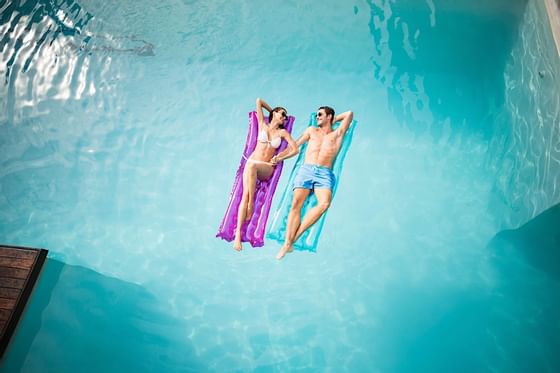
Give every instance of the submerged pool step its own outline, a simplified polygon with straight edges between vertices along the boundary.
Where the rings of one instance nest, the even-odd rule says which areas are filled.
[[[26,304],[46,258],[48,251],[44,249],[39,249],[23,247],[0,245],[0,357],[2,356],[22,314]]]

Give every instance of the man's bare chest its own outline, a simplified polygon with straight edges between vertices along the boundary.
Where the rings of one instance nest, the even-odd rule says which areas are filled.
[[[313,133],[312,133],[310,137],[310,141],[309,141],[311,146],[319,148],[336,146],[337,142],[337,137],[335,133],[336,132],[333,132],[326,134],[319,132],[321,131],[317,131]]]

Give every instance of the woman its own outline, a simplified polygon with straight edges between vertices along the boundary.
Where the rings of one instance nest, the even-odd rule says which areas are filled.
[[[285,109],[281,107],[276,107],[273,109],[265,102],[261,99],[257,97],[256,104],[256,110],[258,121],[259,131],[255,148],[247,160],[243,174],[243,193],[238,212],[238,217],[233,247],[238,251],[242,250],[241,237],[241,230],[243,223],[251,218],[253,211],[256,180],[267,180],[272,174],[277,163],[298,153],[298,148],[290,133],[284,129],[284,124],[287,119],[287,113]],[[282,139],[288,142],[289,152],[284,151],[281,157],[274,155],[281,144]],[[269,122],[267,126],[264,119],[263,108],[269,112]]]

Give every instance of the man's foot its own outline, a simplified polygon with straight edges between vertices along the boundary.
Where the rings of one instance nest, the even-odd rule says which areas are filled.
[[[281,248],[276,257],[277,260],[281,260],[285,255],[286,253],[290,253],[293,252],[293,247],[290,245],[284,244]]]
[[[242,245],[241,241],[236,239],[234,242],[233,247],[235,250],[240,251],[242,250]]]

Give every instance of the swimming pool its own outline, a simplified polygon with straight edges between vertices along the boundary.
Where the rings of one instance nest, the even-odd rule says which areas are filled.
[[[49,248],[49,258],[24,316],[0,367],[7,371],[290,371],[539,371],[558,371],[559,324],[559,275],[556,240],[559,194],[559,65],[542,4],[538,0],[496,1],[483,7],[464,1],[427,0],[344,2],[208,2],[177,0],[155,5],[151,2],[6,2],[1,7],[0,76],[0,242]],[[240,255],[214,236],[224,211],[246,135],[247,114],[258,96],[296,116],[294,133],[301,133],[311,112],[321,105],[331,105],[339,112],[352,109],[359,122],[316,253],[292,253],[281,263],[273,259],[279,246],[270,242],[258,250],[246,246]],[[286,163],[272,209],[285,185],[293,160]]]

